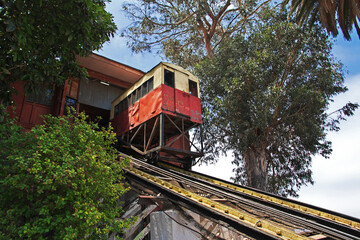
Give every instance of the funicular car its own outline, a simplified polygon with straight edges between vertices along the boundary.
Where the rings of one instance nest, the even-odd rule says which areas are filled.
[[[199,86],[199,81],[193,74],[179,66],[173,64],[161,62],[155,67],[142,77],[130,88],[112,102],[110,117],[113,126],[119,140],[121,150],[131,150],[143,156],[152,161],[166,161],[190,169],[194,159],[203,155],[203,151],[201,137],[195,136],[201,132],[199,129],[202,123],[202,119]]]

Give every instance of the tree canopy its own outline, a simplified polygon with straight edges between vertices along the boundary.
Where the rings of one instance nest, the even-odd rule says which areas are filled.
[[[203,56],[213,57],[214,51],[219,44],[235,33],[240,32],[244,33],[249,25],[255,20],[258,10],[267,5],[271,0],[222,0],[218,1],[198,0],[177,1],[169,0],[159,0],[153,1],[141,0],[136,2],[124,3],[123,8],[132,23],[129,27],[122,32],[122,35],[128,38],[128,43],[132,50],[136,52],[150,50],[157,47],[172,61],[184,67],[192,66],[196,62]]]
[[[290,16],[294,13],[298,23],[304,24],[313,23],[318,21],[334,36],[338,35],[337,22],[340,26],[345,38],[349,40],[351,30],[354,25],[360,37],[358,22],[360,15],[360,0],[338,0],[334,1],[324,0],[285,0],[281,1],[261,0],[222,0],[218,1],[208,0],[189,0],[185,1],[157,0],[152,1],[144,0],[123,4],[123,9],[132,22],[127,28],[122,31],[122,35],[128,39],[128,44],[134,52],[148,51],[155,49],[162,53],[171,61],[185,67],[191,67],[204,56],[212,58],[216,48],[234,34],[246,34],[247,30],[259,20],[258,15],[260,10],[266,7],[275,7],[280,4],[286,9],[290,4]]]
[[[310,28],[300,28],[295,23],[286,21],[286,14],[274,15],[264,10],[263,19],[244,35],[237,35],[217,50],[214,59],[207,58],[198,65],[196,73],[201,78],[202,101],[204,112],[205,145],[209,154],[204,161],[217,158],[219,152],[227,153],[233,151],[236,176],[234,181],[278,194],[294,196],[301,185],[312,184],[311,159],[317,153],[327,158],[331,152],[331,142],[326,140],[326,132],[331,129],[335,129],[339,119],[353,114],[358,105],[349,103],[336,113],[340,114],[332,120],[326,111],[333,96],[347,91],[343,83],[344,79],[342,65],[331,56],[331,44],[323,30],[317,26]]]
[[[0,4],[0,95],[1,103],[9,105],[13,91],[11,87],[12,82],[20,80],[25,82],[26,91],[36,91],[36,86],[47,84],[61,84],[68,78],[74,76],[85,76],[85,72],[80,68],[76,61],[77,55],[84,56],[101,48],[102,44],[112,36],[116,29],[111,13],[105,12],[105,0],[80,0],[76,1],[68,0],[61,1],[53,0],[44,1],[40,0],[27,1],[23,0],[2,0]]]
[[[66,117],[57,117],[47,116],[43,125],[36,126],[29,132],[25,132],[16,123],[16,119],[0,118],[0,239],[107,239],[109,232],[121,232],[123,228],[129,226],[130,221],[119,219],[122,210],[118,203],[119,196],[127,190],[122,181],[122,168],[127,165],[127,161],[117,161],[117,151],[113,147],[116,140],[115,134],[109,129],[101,129],[94,123],[89,122],[82,112],[79,116],[71,114]]]

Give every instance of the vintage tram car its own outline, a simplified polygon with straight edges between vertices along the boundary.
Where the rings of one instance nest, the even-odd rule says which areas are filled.
[[[197,134],[201,134],[200,128],[202,123],[201,106],[199,95],[199,80],[187,70],[173,64],[161,62],[155,67],[138,80],[135,84],[112,102],[110,117],[112,124],[119,140],[119,146],[122,151],[130,150],[145,157],[149,160],[154,161],[166,161],[183,167],[189,169],[193,163],[194,159],[203,155],[202,140]]]

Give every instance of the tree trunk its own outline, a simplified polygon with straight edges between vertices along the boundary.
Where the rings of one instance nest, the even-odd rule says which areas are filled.
[[[246,171],[248,178],[248,185],[251,187],[259,189],[265,191],[267,190],[267,165],[266,152],[264,144],[260,144],[254,147],[250,148],[249,147],[243,155],[245,161],[245,165]]]

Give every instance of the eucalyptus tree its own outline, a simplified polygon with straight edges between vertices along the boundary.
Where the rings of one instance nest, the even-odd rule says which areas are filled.
[[[343,35],[347,40],[351,39],[350,33],[354,25],[360,39],[360,29],[359,25],[360,15],[360,0],[291,0],[291,6],[291,10],[290,14],[295,13],[296,18],[298,22],[302,24],[306,22],[314,23],[315,21],[320,20],[320,22],[326,29],[330,33],[334,36],[338,36],[338,31],[337,27],[338,23],[343,33]],[[284,3],[288,4],[290,0],[285,0]]]
[[[215,51],[214,58],[203,60],[197,67],[196,72],[202,81],[202,100],[204,111],[205,144],[208,154],[204,161],[215,160],[221,152],[233,151],[236,176],[234,181],[281,195],[296,196],[299,188],[303,185],[312,184],[311,159],[316,153],[328,158],[332,150],[330,142],[326,140],[326,135],[329,130],[338,130],[339,120],[352,115],[358,104],[349,103],[332,115],[328,114],[327,109],[334,96],[346,91],[342,66],[331,54],[331,44],[324,30],[318,26],[310,28],[301,28],[293,22],[286,21],[286,14],[273,15],[268,12],[263,17],[246,36],[239,34]]]
[[[214,51],[223,41],[227,39],[235,33],[244,33],[249,25],[255,20],[258,12],[261,8],[268,5],[271,1],[269,0],[187,0],[183,1],[177,0],[155,0],[153,1],[143,0],[124,4],[123,9],[133,23],[123,31],[122,36],[127,37],[129,46],[136,52],[157,49],[165,54],[168,59],[185,67],[191,66],[203,56],[214,57]]]
[[[84,76],[85,72],[81,69],[76,61],[77,55],[84,56],[101,48],[102,44],[114,34],[116,27],[112,19],[112,14],[105,12],[105,0],[66,0],[62,1],[52,0],[43,1],[39,0],[26,1],[22,0],[0,0],[0,103],[9,104],[13,93],[11,83],[20,80],[25,82],[26,90],[34,91],[38,85],[50,84],[61,84],[70,76]]]

